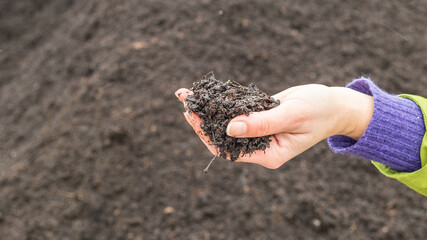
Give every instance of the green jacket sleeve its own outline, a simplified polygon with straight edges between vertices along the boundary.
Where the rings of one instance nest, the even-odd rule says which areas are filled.
[[[379,171],[388,177],[393,178],[403,183],[412,189],[416,191],[425,196],[427,196],[427,134],[424,134],[422,143],[420,147],[421,169],[413,172],[400,172],[390,168],[383,164],[373,161],[372,162]],[[413,100],[421,109],[424,119],[424,123],[427,127],[427,99],[419,96],[404,94],[398,96]]]

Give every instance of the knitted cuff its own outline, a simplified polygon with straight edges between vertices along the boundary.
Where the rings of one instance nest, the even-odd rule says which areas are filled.
[[[369,160],[373,160],[384,164],[391,168],[401,172],[410,172],[415,171],[421,168],[420,149],[421,143],[426,130],[424,124],[422,113],[418,105],[411,100],[386,93],[374,84],[369,78],[361,77],[348,84],[347,87],[374,97],[374,110],[373,115],[368,127],[362,137],[357,141],[351,138],[340,135],[333,136],[328,138],[328,142],[330,147],[335,153],[355,155]]]

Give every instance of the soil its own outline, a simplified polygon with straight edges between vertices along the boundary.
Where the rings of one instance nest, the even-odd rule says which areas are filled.
[[[237,79],[243,86],[253,82],[270,95],[295,85],[314,83],[342,86],[356,77],[367,73],[381,88],[393,93],[427,94],[427,1],[306,1],[242,0],[221,1],[155,0],[101,0],[27,1],[1,0],[0,9],[0,239],[330,239],[423,239],[427,234],[427,199],[398,182],[384,177],[367,160],[333,154],[324,141],[273,172],[256,165],[219,161],[215,163],[215,174],[204,174],[202,170],[211,155],[186,123],[174,94],[175,89],[187,86],[212,69],[218,79]]]
[[[246,87],[233,80],[229,80],[224,83],[216,79],[212,72],[202,77],[200,81],[193,83],[193,87],[190,90],[194,93],[185,99],[186,107],[188,112],[197,114],[202,120],[200,126],[204,135],[208,136],[212,143],[216,148],[219,156],[225,159],[229,159],[233,162],[241,156],[249,155],[258,150],[265,151],[270,145],[270,136],[257,137],[251,138],[234,138],[227,135],[226,130],[230,120],[237,116],[244,115],[249,116],[250,113],[268,110],[280,105],[280,101],[272,98],[262,91],[252,83]]]

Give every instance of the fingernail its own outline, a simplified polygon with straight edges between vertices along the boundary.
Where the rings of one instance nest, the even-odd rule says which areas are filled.
[[[247,126],[245,122],[233,122],[229,124],[226,131],[227,135],[232,136],[241,136],[245,134],[247,130]]]

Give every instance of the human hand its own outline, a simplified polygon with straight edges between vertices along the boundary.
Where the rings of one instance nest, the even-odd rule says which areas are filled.
[[[273,96],[274,99],[279,99],[281,104],[277,107],[266,111],[252,113],[248,116],[242,115],[231,120],[227,128],[227,134],[233,137],[242,138],[272,135],[269,149],[264,152],[259,150],[248,156],[241,157],[235,161],[254,163],[273,169],[278,168],[286,162],[328,137],[335,135],[345,135],[357,140],[361,137],[368,126],[373,113],[373,98],[369,96],[347,88],[339,87],[330,87],[314,84],[291,87]],[[200,125],[202,121],[196,114],[187,112],[183,115],[211,152],[216,156],[216,150],[208,137],[204,135]],[[187,89],[179,89],[176,93],[178,99],[184,103],[185,98],[193,92]]]

